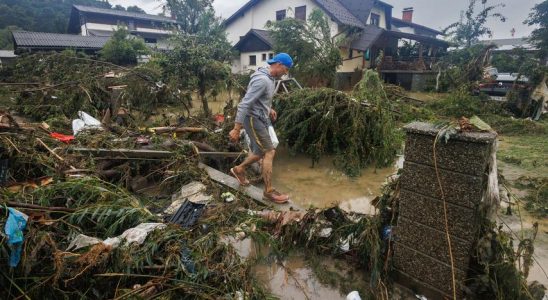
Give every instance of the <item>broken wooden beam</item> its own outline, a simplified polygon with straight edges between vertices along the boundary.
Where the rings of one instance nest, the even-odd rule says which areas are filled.
[[[76,211],[75,209],[71,209],[66,207],[47,207],[31,204],[21,203],[10,201],[9,201],[1,203],[9,207],[19,208],[24,209],[29,209],[47,211],[58,211],[72,213]]]
[[[122,149],[113,149],[91,148],[70,148],[67,150],[71,153],[75,153],[94,156],[98,157],[122,159],[168,159],[174,157],[175,153],[170,151],[148,150]],[[242,152],[210,152],[198,151],[195,153],[201,156],[216,157],[231,157],[235,158],[244,155]]]
[[[208,133],[208,131],[206,128],[194,127],[157,127],[153,128],[148,128],[148,131],[152,133],[160,134],[171,133]]]
[[[263,205],[274,208],[281,211],[285,211],[294,210],[303,211],[304,209],[291,201],[286,204],[277,204],[263,199],[263,190],[257,187],[250,185],[245,187],[240,185],[237,179],[207,165],[200,163],[199,167],[203,169],[207,172],[211,179],[217,182],[233,189],[239,191],[243,193],[257,202]]]

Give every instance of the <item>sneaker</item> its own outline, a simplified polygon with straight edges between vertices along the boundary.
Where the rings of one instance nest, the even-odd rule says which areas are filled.
[[[288,202],[289,200],[289,196],[287,195],[282,194],[277,191],[273,189],[269,192],[264,192],[263,194],[264,198],[277,204],[283,204]]]

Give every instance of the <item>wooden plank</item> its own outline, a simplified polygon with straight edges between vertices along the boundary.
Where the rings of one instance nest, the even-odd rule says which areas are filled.
[[[278,210],[283,211],[296,210],[303,211],[304,209],[290,200],[287,204],[277,204],[267,201],[263,199],[263,190],[259,188],[252,185],[245,187],[241,187],[237,179],[224,173],[220,171],[210,167],[200,162],[199,167],[203,169],[207,172],[211,179],[217,182],[233,189],[241,192],[245,194],[249,197],[253,199],[257,202],[263,205],[274,208]]]
[[[240,152],[209,152],[200,151],[196,152],[201,156],[214,157],[220,157],[235,158],[239,157],[246,156],[246,153]]]

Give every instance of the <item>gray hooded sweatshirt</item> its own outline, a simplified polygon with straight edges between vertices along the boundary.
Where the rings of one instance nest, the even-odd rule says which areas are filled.
[[[272,105],[272,100],[275,89],[275,79],[271,76],[268,68],[260,68],[251,76],[251,80],[248,86],[246,94],[238,106],[238,109],[235,122],[243,124],[246,116],[253,116],[268,123],[269,115]]]

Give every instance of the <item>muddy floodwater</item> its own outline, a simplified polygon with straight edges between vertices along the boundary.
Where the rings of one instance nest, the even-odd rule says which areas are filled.
[[[338,204],[344,210],[368,214],[374,214],[374,209],[369,202],[381,194],[381,188],[388,177],[396,173],[398,168],[403,165],[403,157],[397,158],[391,167],[378,169],[372,167],[364,169],[361,176],[356,178],[351,178],[335,168],[331,157],[324,157],[312,168],[311,159],[302,154],[292,155],[283,147],[279,147],[277,151],[274,164],[273,184],[278,190],[290,194],[292,201],[304,207],[314,206],[319,208],[323,208]]]

